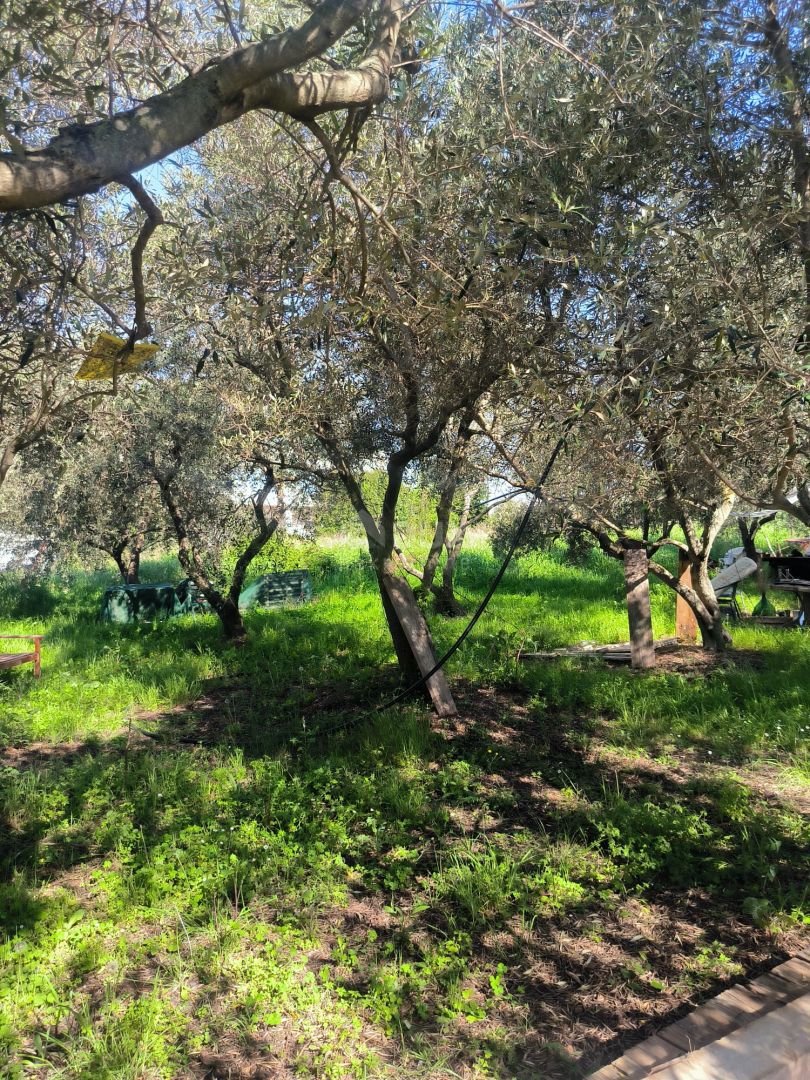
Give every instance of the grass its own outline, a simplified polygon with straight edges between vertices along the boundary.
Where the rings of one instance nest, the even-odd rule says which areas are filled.
[[[0,683],[0,743],[10,747],[0,768],[0,1072],[11,1077],[161,1077],[268,1074],[322,1077],[577,1077],[640,1031],[808,941],[808,821],[799,811],[808,789],[810,636],[799,632],[746,628],[734,632],[741,661],[702,677],[660,673],[642,676],[595,666],[516,664],[517,650],[626,637],[620,568],[594,553],[583,567],[567,567],[559,550],[520,560],[451,669],[463,717],[453,729],[437,726],[420,704],[374,713],[397,682],[374,583],[356,547],[302,552],[316,579],[316,604],[249,616],[250,644],[240,651],[223,645],[213,618],[182,619],[153,627],[116,628],[94,620],[106,576],[76,571],[23,587],[6,577],[0,595],[4,631],[46,630],[43,679],[17,669]],[[462,556],[459,591],[471,601],[481,595],[495,567],[483,548]],[[656,633],[671,633],[673,607],[670,591],[652,586]],[[464,621],[433,619],[437,644],[449,644]],[[146,567],[156,581],[180,576],[168,562]]]

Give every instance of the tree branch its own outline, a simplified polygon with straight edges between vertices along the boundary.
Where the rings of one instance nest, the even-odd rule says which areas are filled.
[[[179,84],[131,109],[94,124],[66,126],[45,148],[25,152],[23,160],[15,152],[0,154],[0,211],[21,210],[51,204],[92,192],[121,177],[136,172],[252,110],[266,108],[303,118],[356,105],[372,106],[388,94],[390,69],[402,15],[402,0],[381,0],[374,40],[366,58],[354,69],[325,72],[290,70],[322,54],[370,11],[373,0],[323,0],[301,26],[236,50],[182,80]]]
[[[129,342],[130,347],[137,341],[149,335],[151,327],[146,318],[146,297],[143,270],[143,255],[149,240],[154,232],[164,221],[162,213],[143,186],[132,176],[120,178],[120,183],[131,191],[146,215],[146,220],[141,228],[131,253],[131,260],[135,307],[135,314]]]

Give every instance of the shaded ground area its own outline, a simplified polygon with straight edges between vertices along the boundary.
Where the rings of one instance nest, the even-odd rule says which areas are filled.
[[[462,709],[458,723],[438,725],[420,703],[377,712],[399,685],[373,579],[357,560],[319,577],[316,602],[300,609],[252,615],[245,649],[224,647],[214,619],[117,629],[95,622],[98,594],[91,582],[53,583],[43,679],[0,678],[0,1013],[0,1073],[98,1080],[191,1077],[563,1078],[581,1075],[729,983],[772,966],[807,939],[807,759],[810,638],[801,632],[735,627],[736,651],[711,669],[697,652],[681,669],[639,674],[597,663],[518,664],[517,652],[555,648],[577,640],[616,641],[627,631],[623,581],[613,561],[594,558],[589,569],[564,566],[552,552],[511,570],[451,672]],[[492,560],[474,552],[462,568],[463,586],[478,597],[492,578]],[[671,633],[671,591],[652,588],[657,633]],[[463,623],[436,619],[432,628],[440,650],[455,639]],[[24,632],[40,609],[24,609],[11,630]]]
[[[736,769],[698,748],[671,750],[661,758],[610,745],[611,722],[562,712],[523,689],[456,687],[460,717],[442,724],[416,708],[389,717],[352,703],[353,688],[300,689],[274,729],[267,701],[245,685],[219,681],[190,706],[138,714],[114,741],[7,749],[2,760],[14,782],[4,795],[0,850],[6,885],[5,923],[32,945],[52,938],[52,995],[28,1004],[24,1030],[4,1036],[13,1061],[68,1066],[70,1075],[118,1075],[94,1065],[137,1050],[156,1075],[237,1078],[359,1075],[578,1077],[737,978],[769,968],[810,940],[801,909],[808,881],[806,799],[784,787],[774,765]],[[13,884],[27,867],[46,886],[37,893]],[[25,965],[25,951],[2,961]],[[26,976],[37,987],[39,967]]]

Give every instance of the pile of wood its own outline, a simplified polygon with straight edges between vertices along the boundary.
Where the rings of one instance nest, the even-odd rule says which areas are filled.
[[[556,660],[564,657],[587,658],[597,658],[614,663],[629,663],[631,659],[631,646],[629,642],[602,645],[585,641],[572,646],[541,652],[522,652],[517,655],[517,660]],[[679,642],[677,637],[667,637],[653,641],[653,647],[656,652],[672,651],[678,648]]]

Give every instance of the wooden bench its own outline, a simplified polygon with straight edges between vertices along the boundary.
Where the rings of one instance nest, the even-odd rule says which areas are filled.
[[[34,652],[0,653],[0,670],[9,669],[27,663],[33,663],[35,677],[39,679],[41,672],[41,641],[44,635],[0,635],[0,640],[34,640]]]

